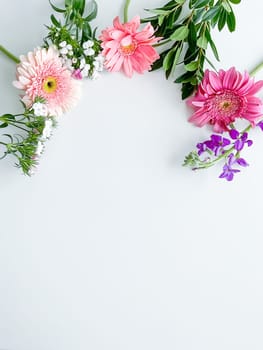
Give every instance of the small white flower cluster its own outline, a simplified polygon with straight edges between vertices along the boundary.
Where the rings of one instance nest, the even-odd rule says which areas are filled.
[[[64,41],[59,44],[59,51],[62,56],[69,55],[69,56],[73,56],[73,54],[72,45],[66,43],[68,42]]]
[[[37,158],[38,157],[43,153],[45,147],[44,142],[50,138],[52,134],[53,128],[53,121],[51,118],[47,118],[45,121],[45,125],[42,134],[39,139],[35,154]]]
[[[72,46],[65,41],[59,42],[59,52],[62,58],[63,64],[72,72],[72,76],[78,79],[86,78],[90,77],[93,81],[99,77],[99,72],[103,71],[104,57],[100,54],[96,54],[94,47],[94,41],[88,40],[82,44],[83,54],[81,57],[75,57],[73,51]]]
[[[94,68],[92,77],[91,77],[93,80],[98,78],[101,75],[98,73],[103,71],[104,63],[104,55],[103,57],[100,53],[95,59],[93,63]]]
[[[91,40],[87,40],[89,41],[84,42],[82,46],[84,50],[84,54],[87,56],[93,56],[95,53],[94,49],[92,47],[94,46],[94,42]]]
[[[34,115],[37,116],[45,117],[45,124],[42,133],[39,138],[36,148],[34,156],[34,160],[38,160],[41,155],[44,151],[45,147],[45,142],[51,137],[54,126],[54,122],[52,118],[48,116],[48,111],[47,106],[43,103],[39,102],[35,102],[32,106],[32,110],[34,111]],[[36,169],[36,165],[30,168],[29,175],[33,175],[35,173]]]
[[[39,102],[35,102],[32,107],[32,108],[34,111],[34,115],[36,116],[40,116],[47,117],[48,113],[48,109],[46,105],[46,104]]]

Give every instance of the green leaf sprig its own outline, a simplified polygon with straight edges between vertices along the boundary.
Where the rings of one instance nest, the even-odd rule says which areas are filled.
[[[213,28],[217,26],[220,32],[226,25],[231,33],[234,31],[236,26],[235,16],[231,4],[239,4],[241,0],[171,0],[162,7],[150,10],[147,10],[154,14],[154,16],[143,19],[142,22],[150,22],[156,30],[155,35],[163,38],[157,46],[164,45],[169,46],[160,53],[160,58],[153,65],[152,70],[163,68],[167,79],[175,73],[176,69],[179,64],[183,65],[183,73],[176,77],[175,83],[182,83],[182,98],[185,99],[194,93],[204,74],[204,64],[206,60],[214,69],[213,63],[207,57],[206,51],[209,45],[217,61],[219,61],[219,55],[211,34]]]
[[[4,114],[0,116],[0,129],[4,129],[8,127],[18,131],[11,134],[12,133],[4,133],[1,135],[0,146],[0,159],[2,159],[9,155],[13,155],[16,160],[15,165],[20,168],[21,168],[23,173],[30,176],[38,163],[39,155],[42,152],[46,138],[43,134],[43,132],[46,126],[47,120],[51,121],[53,128],[56,124],[54,117],[36,116],[32,107],[28,108],[23,104],[24,110],[22,113],[16,114]],[[35,102],[39,102],[44,103],[42,98],[36,98]],[[40,146],[42,150],[38,150]]]
[[[90,22],[96,18],[98,9],[96,1],[92,0],[90,3],[90,12],[86,13],[86,0],[65,0],[65,8],[59,8],[49,1],[53,10],[61,16],[51,15],[50,19],[52,24],[46,28],[50,31],[44,41],[44,46],[48,48],[52,42],[60,51],[61,55],[69,69],[74,70],[83,70],[86,66],[86,76],[91,77],[93,76],[96,70],[100,71],[102,67],[101,61],[98,57],[101,51],[100,43],[96,36],[96,28],[92,29]]]

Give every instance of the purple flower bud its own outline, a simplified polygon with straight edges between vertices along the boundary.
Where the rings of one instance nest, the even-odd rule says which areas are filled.
[[[236,161],[240,166],[245,167],[249,166],[249,165],[244,158],[237,158]]]
[[[244,146],[244,142],[239,139],[235,141],[234,146],[237,151],[241,151],[242,150]]]
[[[241,137],[240,139],[244,142],[247,140],[248,134],[247,132],[244,132]]]
[[[240,172],[240,170],[238,169],[233,169],[232,166],[233,165],[238,162],[233,153],[231,153],[228,157],[228,159],[226,163],[223,167],[223,171],[219,176],[219,178],[224,178],[228,181],[232,181],[234,177],[234,174]],[[238,158],[241,159],[243,158]],[[243,161],[245,162],[244,159]]]
[[[239,136],[239,132],[237,130],[233,129],[232,128],[229,132],[229,134],[232,139],[237,139]]]
[[[263,132],[263,120],[261,121],[257,124],[258,128],[259,126],[260,128]]]

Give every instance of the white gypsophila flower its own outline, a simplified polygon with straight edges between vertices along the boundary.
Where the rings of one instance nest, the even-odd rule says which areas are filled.
[[[66,55],[68,54],[68,49],[65,47],[64,47],[58,51],[61,53],[59,54]]]
[[[89,71],[91,67],[90,64],[85,64],[84,69],[84,70]]]
[[[64,42],[59,43],[59,47],[63,48],[67,46],[67,42],[66,41],[62,41]]]
[[[80,61],[80,68],[79,66],[80,69],[84,68],[84,67],[86,63],[85,59],[83,57]]]
[[[39,157],[43,152],[44,151],[44,147],[45,147],[43,142],[39,141],[38,142],[37,147],[35,153],[35,155]]]
[[[69,56],[73,56],[74,53],[71,49],[68,53]]]
[[[102,54],[98,54],[95,59],[96,61],[103,64],[105,60],[105,58]]]
[[[72,64],[78,63],[76,62],[78,61],[76,57],[72,58]]]
[[[89,41],[84,42],[82,46],[85,50],[86,49],[93,47],[94,43],[92,40],[87,40]]]
[[[89,71],[88,71],[84,69],[81,71],[81,73],[83,78],[87,78],[89,74]]]
[[[99,63],[101,62],[95,61],[93,62],[94,68],[94,69],[98,71],[99,72],[103,71],[103,64]]]
[[[32,106],[32,108],[34,112],[35,116],[41,116],[46,117],[48,114],[48,110],[47,106],[43,103],[39,102],[35,102]]]
[[[64,59],[63,64],[68,70],[72,71],[74,68],[72,65],[72,60],[70,59]]]
[[[84,52],[85,55],[88,56],[93,56],[95,53],[94,49],[90,48],[87,48]]]
[[[95,59],[94,64],[94,68],[98,71],[103,71],[104,63],[105,59],[100,53]]]
[[[66,47],[69,51],[72,50],[72,46],[73,45],[69,44],[67,45],[66,46]]]
[[[49,118],[45,120],[45,125],[43,130],[42,133],[41,139],[44,140],[49,139],[52,134],[53,128],[53,123],[52,119]]]
[[[88,77],[89,73],[91,67],[90,64],[86,64],[82,70],[81,72],[83,77]]]

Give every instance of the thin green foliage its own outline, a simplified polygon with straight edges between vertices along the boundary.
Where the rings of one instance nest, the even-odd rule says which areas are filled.
[[[235,30],[236,24],[235,16],[231,4],[239,4],[241,0],[171,0],[162,7],[150,10],[153,16],[143,19],[142,22],[151,22],[155,30],[155,35],[162,38],[158,46],[164,45],[165,49],[160,54],[160,58],[153,64],[153,70],[163,68],[167,79],[174,74],[178,65],[183,67],[180,71],[179,75],[175,76],[175,82],[182,84],[182,98],[185,99],[194,93],[204,74],[204,64],[211,61],[207,57],[207,49],[210,47],[216,60],[219,61],[219,54],[211,34],[213,28],[217,27],[220,32],[226,26],[231,33]]]

